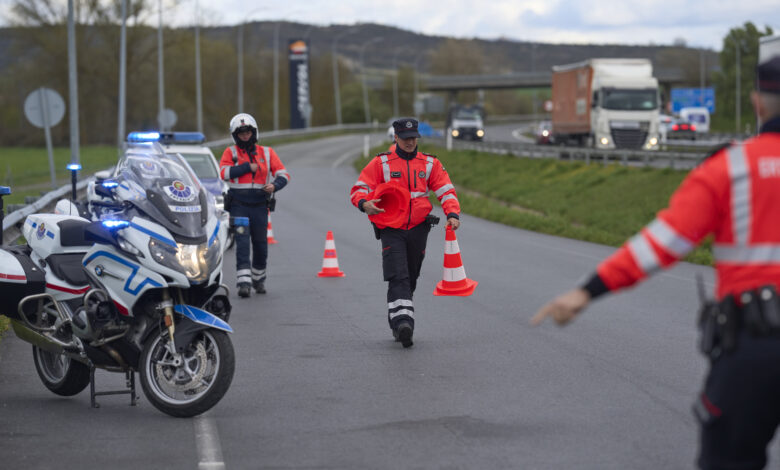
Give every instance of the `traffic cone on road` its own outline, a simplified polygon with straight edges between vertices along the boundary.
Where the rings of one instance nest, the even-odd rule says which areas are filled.
[[[327,232],[323,258],[322,269],[318,274],[318,277],[344,277],[345,275],[339,268],[335,243],[332,231]]]
[[[276,244],[278,243],[276,239],[274,238],[273,234],[270,211],[268,215],[267,236],[267,242],[269,245],[272,244]]]
[[[433,293],[437,296],[470,296],[479,282],[467,278],[465,272],[462,262],[458,243],[453,229],[447,225],[445,239],[443,280],[438,283]]]

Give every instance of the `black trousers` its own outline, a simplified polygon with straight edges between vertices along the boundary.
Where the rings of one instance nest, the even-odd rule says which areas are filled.
[[[388,304],[388,321],[391,329],[395,329],[400,321],[409,321],[414,328],[414,308],[412,300],[425,254],[428,234],[430,230],[430,224],[422,223],[408,230],[401,229],[385,228],[380,231],[380,237],[382,248],[382,260],[384,280],[388,282],[387,300]]]
[[[698,466],[705,470],[726,469],[763,469],[767,462],[766,449],[780,423],[780,337],[755,337],[747,332],[741,332],[736,349],[713,361],[703,391],[694,404],[694,412],[701,424]]]
[[[234,200],[229,214],[234,217],[249,217],[249,231],[235,235],[236,259],[237,285],[259,281],[265,281],[268,248],[267,239],[268,209],[266,205],[248,205]],[[250,248],[250,237],[251,239],[251,251]]]

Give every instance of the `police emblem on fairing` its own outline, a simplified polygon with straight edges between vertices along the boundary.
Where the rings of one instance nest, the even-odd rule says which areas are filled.
[[[44,223],[41,223],[38,228],[36,232],[36,237],[40,240],[44,238],[46,231]]]
[[[190,186],[187,185],[180,181],[176,180],[170,186],[166,186],[165,189],[166,194],[172,199],[181,202],[185,202],[190,201],[195,198],[195,194]]]
[[[140,167],[143,172],[149,174],[154,175],[158,174],[158,165],[154,162],[149,160],[145,160],[141,162]]]
[[[420,172],[419,170],[418,176],[419,178],[424,179],[426,176],[426,172],[422,170]]]

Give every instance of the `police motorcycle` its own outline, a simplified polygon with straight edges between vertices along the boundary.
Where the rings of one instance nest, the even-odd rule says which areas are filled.
[[[28,244],[0,248],[0,312],[10,318],[17,337],[33,344],[33,358],[38,375],[46,387],[57,395],[72,396],[90,386],[92,406],[96,395],[129,393],[135,405],[135,372],[138,372],[145,396],[160,411],[179,418],[199,415],[214,406],[226,393],[234,376],[235,356],[230,338],[228,288],[221,284],[223,255],[228,229],[228,213],[215,210],[213,197],[205,192],[188,164],[177,154],[166,154],[158,144],[129,144],[111,177],[90,184],[88,219],[69,201],[59,201],[54,214],[31,214],[24,223],[23,234]],[[94,368],[126,373],[128,391],[95,392]]]

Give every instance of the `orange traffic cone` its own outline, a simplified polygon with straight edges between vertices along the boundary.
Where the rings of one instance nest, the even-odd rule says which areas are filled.
[[[273,234],[270,211],[268,214],[267,236],[267,242],[269,245],[272,244],[276,244],[278,243],[276,239],[274,238]]]
[[[443,280],[438,283],[433,293],[438,296],[470,296],[479,282],[467,278],[465,273],[460,254],[458,243],[453,229],[447,225],[445,239]]]
[[[324,251],[322,270],[318,273],[318,277],[344,277],[345,275],[339,268],[335,243],[332,231],[328,231],[327,233]]]

